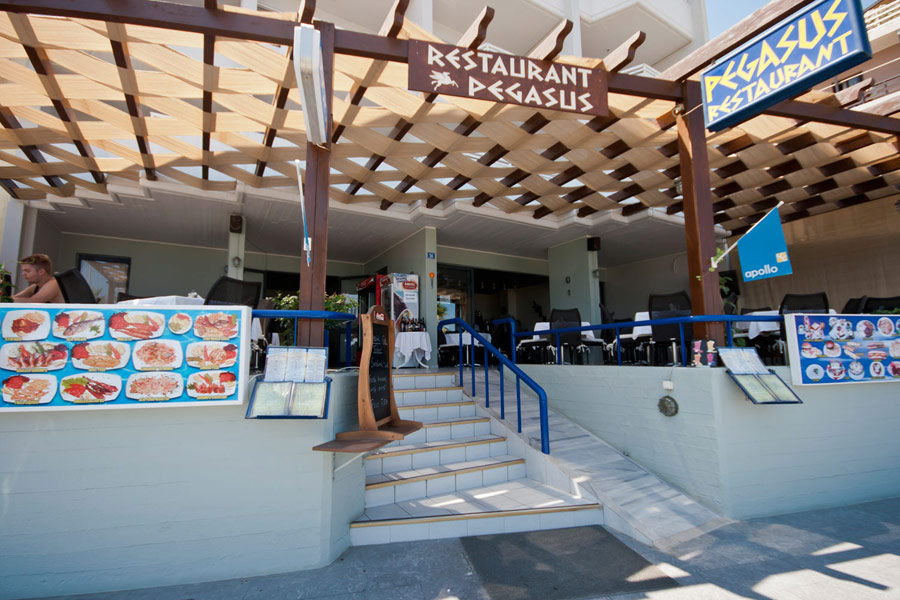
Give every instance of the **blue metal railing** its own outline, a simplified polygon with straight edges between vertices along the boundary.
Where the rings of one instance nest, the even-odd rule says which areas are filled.
[[[358,317],[353,314],[328,311],[300,310],[252,310],[252,317],[257,318],[293,319],[293,340],[295,346],[298,338],[298,325],[300,319],[324,319],[342,321],[346,322],[345,329],[346,336],[345,347],[345,366],[349,367],[352,363],[351,351],[352,345],[352,325]],[[325,327],[324,336],[324,346],[329,347],[329,330]]]
[[[685,342],[684,329],[685,324],[717,322],[725,323],[728,347],[733,345],[733,338],[732,323],[737,322],[783,322],[783,315],[700,315],[649,320],[618,322],[606,324],[564,328],[537,331],[515,332],[515,323],[512,324],[511,338],[512,348],[516,347],[516,338],[521,338],[537,336],[555,336],[556,342],[556,356],[557,364],[561,364],[562,360],[560,334],[570,332],[615,330],[616,334],[617,364],[622,365],[620,329],[631,328],[635,326],[678,324],[680,333],[682,364],[686,364],[687,350]]]
[[[439,330],[448,325],[458,325],[460,329],[459,342],[459,367],[460,385],[464,387],[463,331],[470,333],[470,350],[472,377],[472,393],[475,394],[475,342],[480,343],[484,350],[485,390],[485,406],[490,407],[489,394],[489,372],[488,361],[489,355],[494,356],[499,362],[501,419],[505,419],[505,407],[503,366],[509,368],[516,377],[517,391],[518,433],[522,432],[521,413],[521,398],[519,382],[524,381],[538,396],[540,417],[541,449],[544,454],[550,454],[549,443],[548,408],[546,392],[511,360],[489,342],[471,326],[458,318],[453,318],[440,321],[437,326]]]

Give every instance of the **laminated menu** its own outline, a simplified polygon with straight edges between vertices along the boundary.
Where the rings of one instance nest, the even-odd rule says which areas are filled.
[[[327,359],[327,349],[310,347],[278,347],[268,347],[264,376],[254,387],[247,413],[247,418],[283,417],[322,418],[326,415],[328,388],[326,375]]]
[[[0,410],[49,410],[119,408],[142,406],[184,406],[241,404],[248,366],[246,344],[251,314],[248,307],[77,305],[17,304],[0,308],[0,376],[2,395]]]

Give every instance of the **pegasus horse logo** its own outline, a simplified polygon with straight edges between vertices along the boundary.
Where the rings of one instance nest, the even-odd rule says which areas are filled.
[[[451,78],[450,73],[446,72],[441,72],[433,71],[430,77],[432,81],[433,87],[436,90],[439,86],[450,85],[454,87],[458,87],[457,83]]]

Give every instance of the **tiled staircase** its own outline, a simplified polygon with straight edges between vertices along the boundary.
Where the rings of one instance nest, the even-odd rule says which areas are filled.
[[[423,422],[423,429],[366,456],[366,511],[351,527],[351,544],[359,545],[545,529],[603,523],[602,509],[594,500],[582,498],[527,478],[526,457],[509,455],[505,425],[497,423],[456,385],[454,373],[414,371],[394,376],[394,392],[401,418]]]

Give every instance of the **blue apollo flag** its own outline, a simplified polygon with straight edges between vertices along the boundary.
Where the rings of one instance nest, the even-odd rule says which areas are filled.
[[[778,213],[779,208],[775,207],[742,237],[737,243],[737,247],[744,281],[753,281],[773,277],[792,274],[792,270],[788,255],[786,242]]]

